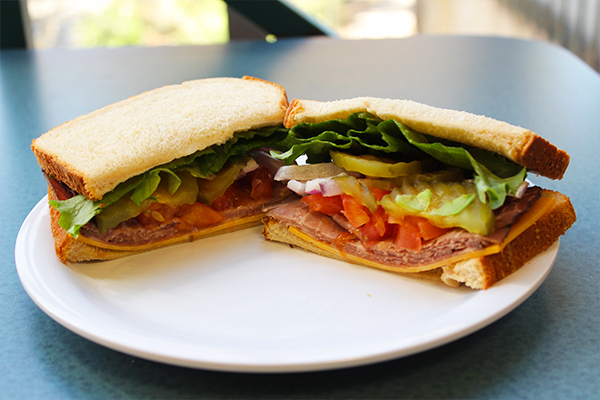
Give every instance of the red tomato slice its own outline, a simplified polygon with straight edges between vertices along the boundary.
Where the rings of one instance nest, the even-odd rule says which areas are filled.
[[[251,191],[250,195],[253,199],[258,200],[270,199],[273,195],[273,178],[271,173],[265,168],[260,168],[255,171],[252,181],[251,186]]]
[[[176,214],[180,219],[189,224],[199,227],[204,227],[212,225],[225,219],[224,215],[201,203],[197,202],[192,205],[184,204]]]
[[[149,206],[146,210],[136,217],[138,221],[142,223],[145,227],[153,226],[157,226],[162,223],[167,224],[171,222],[179,208],[156,202]]]
[[[236,197],[236,191],[230,186],[225,192],[222,196],[218,197],[212,204],[212,208],[218,211],[221,211],[234,206]]]
[[[376,199],[377,201],[381,201],[382,198],[386,195],[392,192],[390,191],[389,191],[377,188],[371,187],[373,188],[369,188],[372,193]]]
[[[421,234],[416,218],[411,216],[404,217],[403,223],[399,227],[398,233],[395,243],[397,247],[415,252],[421,251],[422,243]]]
[[[391,230],[387,221],[387,216],[385,210],[379,205],[376,211],[373,215],[372,213],[370,220],[361,228],[364,242],[378,241],[388,237],[391,232]]]
[[[250,183],[242,179],[233,183],[225,192],[223,195],[216,199],[210,206],[213,209],[219,212],[228,209],[239,207],[248,204],[253,200],[250,196]]]
[[[362,205],[351,196],[346,194],[342,194],[341,196],[343,207],[343,214],[355,228],[360,227],[369,222],[370,218],[370,213],[367,208]]]
[[[311,211],[316,211],[321,212],[328,215],[334,215],[339,213],[343,210],[343,206],[341,197],[339,196],[324,197],[319,193],[317,194],[309,195],[302,198],[303,202],[308,205]]]
[[[417,223],[420,231],[421,237],[425,240],[429,240],[437,237],[445,233],[451,229],[441,228],[434,225],[428,220],[424,218],[414,217],[418,219]]]

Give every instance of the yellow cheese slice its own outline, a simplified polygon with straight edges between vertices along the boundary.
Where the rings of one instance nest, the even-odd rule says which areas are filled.
[[[226,220],[219,224],[210,226],[195,232],[185,232],[178,236],[170,238],[164,241],[139,245],[130,246],[124,245],[115,245],[91,239],[84,236],[80,235],[77,240],[93,246],[105,249],[127,251],[138,251],[147,250],[151,248],[166,246],[181,242],[190,241],[200,238],[207,237],[229,230],[236,230],[252,226],[258,225],[266,213],[260,213],[260,214],[233,220]]]
[[[314,239],[297,228],[292,226],[288,228],[291,233],[319,248],[327,252],[337,254],[345,258],[350,262],[369,265],[377,268],[391,271],[410,272],[419,272],[434,269],[464,260],[495,254],[501,252],[505,246],[531,226],[552,208],[556,201],[554,198],[549,197],[540,199],[535,202],[527,213],[519,217],[514,223],[507,237],[499,244],[492,245],[483,249],[448,258],[441,261],[423,266],[417,266],[395,267],[375,262],[350,254],[344,252],[332,245]]]

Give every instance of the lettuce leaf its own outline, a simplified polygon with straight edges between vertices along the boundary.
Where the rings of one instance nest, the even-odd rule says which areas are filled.
[[[474,180],[479,200],[483,203],[489,202],[493,211],[503,205],[507,195],[516,193],[518,187],[526,177],[526,168],[520,166],[507,160],[503,162],[499,161],[498,156],[491,152],[480,149],[476,152],[481,162],[477,161],[467,149],[458,145],[450,146],[437,142],[429,143],[425,135],[402,126],[401,130],[409,142],[444,164],[474,171]],[[496,173],[505,175],[515,173],[505,178],[498,177]],[[484,163],[495,169],[495,173],[489,170]]]
[[[395,203],[400,206],[413,212],[424,212],[428,209],[433,195],[430,189],[427,189],[415,195],[410,195],[406,194],[402,195],[397,195],[394,199]]]
[[[75,238],[79,236],[80,228],[90,221],[107,206],[114,203],[128,193],[132,192],[131,200],[139,205],[145,200],[150,198],[165,176],[169,179],[169,191],[172,195],[181,183],[180,178],[175,173],[186,169],[195,177],[199,178],[210,179],[229,161],[233,162],[243,155],[251,153],[255,149],[266,147],[278,150],[284,149],[281,144],[287,135],[287,130],[281,126],[276,126],[235,133],[232,139],[221,145],[216,145],[157,167],[124,182],[119,185],[112,191],[104,195],[100,201],[91,201],[81,194],[63,201],[50,200],[49,204],[60,212],[59,225]]]
[[[59,225],[75,238],[79,237],[79,229],[102,211],[101,202],[92,202],[82,195],[78,195],[63,201],[50,200],[49,204],[60,212]]]
[[[308,163],[330,162],[329,150],[339,150],[356,155],[369,153],[375,155],[413,160],[423,156],[422,151],[410,145],[400,132],[396,132],[392,129],[385,129],[385,127],[394,121],[383,121],[366,112],[359,112],[351,115],[344,119],[326,121],[319,123],[306,123],[298,124],[289,131],[286,138],[281,142],[282,146],[289,150],[275,156],[289,165],[295,161],[300,155],[306,155]]]
[[[168,190],[171,195],[177,190],[181,183],[180,179],[173,170],[166,168],[154,168],[143,175],[143,178],[140,183],[133,190],[133,192],[130,198],[136,205],[140,206],[142,202],[150,197],[159,186],[161,179],[160,173],[165,173],[168,178]]]

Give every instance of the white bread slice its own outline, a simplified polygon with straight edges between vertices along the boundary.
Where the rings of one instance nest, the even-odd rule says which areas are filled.
[[[560,193],[545,189],[541,197],[551,197],[556,200],[551,209],[531,226],[504,247],[500,253],[470,259],[446,266],[414,273],[393,272],[393,268],[385,268],[385,272],[391,272],[411,277],[439,280],[451,286],[457,286],[461,283],[474,289],[487,289],[495,283],[519,269],[534,257],[551,246],[576,220],[575,211],[568,197]],[[266,240],[282,242],[331,258],[362,265],[373,268],[378,268],[371,261],[359,262],[356,257],[351,261],[333,247],[326,245],[318,246],[296,235],[289,230],[287,225],[267,215],[263,220],[264,226],[262,233]]]
[[[398,100],[367,97],[356,98],[326,102],[295,99],[291,102],[283,124],[288,128],[304,122],[315,123],[335,119],[342,119],[356,112],[368,112],[384,120],[392,119],[423,133],[496,152],[537,173],[552,179],[561,179],[569,163],[569,155],[529,130],[487,117],[459,111],[438,108],[407,100]]]
[[[92,200],[99,200],[119,184],[154,167],[188,155],[213,145],[225,143],[235,132],[281,124],[288,105],[285,90],[279,85],[252,77],[242,78],[218,78],[189,81],[181,84],[161,87],[121,101],[70,121],[53,129],[32,142],[32,148],[43,171],[68,185],[72,189]]]

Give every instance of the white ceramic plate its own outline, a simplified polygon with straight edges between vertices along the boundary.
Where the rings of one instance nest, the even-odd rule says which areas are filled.
[[[16,242],[16,263],[20,279],[28,294],[41,309],[60,324],[91,341],[128,354],[175,365],[228,371],[267,372],[309,371],[361,365],[405,356],[436,347],[465,336],[493,322],[517,307],[537,289],[550,271],[558,250],[558,242],[514,274],[485,291],[449,288],[442,284],[403,277],[328,259],[283,245],[262,240],[259,227],[113,261],[64,265],[55,257],[46,198],[35,207],[24,222]]]

